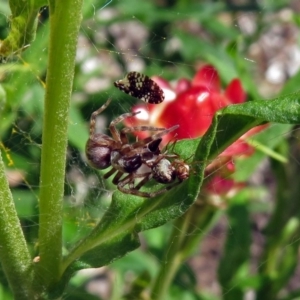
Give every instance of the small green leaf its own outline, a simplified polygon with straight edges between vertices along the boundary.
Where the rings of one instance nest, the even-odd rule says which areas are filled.
[[[12,14],[10,17],[10,32],[6,39],[0,42],[0,57],[5,58],[12,54],[18,51],[21,51],[27,47],[35,38],[36,31],[37,25],[37,20],[39,9],[43,6],[47,5],[49,3],[45,0],[41,0],[29,1],[10,0],[9,3],[11,10]]]
[[[115,238],[109,239],[105,242],[94,248],[90,251],[86,252],[81,258],[81,262],[83,262],[86,264],[90,264],[90,268],[94,266],[95,260],[98,264],[103,266],[111,263],[117,259],[125,255],[129,252],[134,250],[140,246],[139,240],[137,234],[134,232],[124,232],[116,236]]]

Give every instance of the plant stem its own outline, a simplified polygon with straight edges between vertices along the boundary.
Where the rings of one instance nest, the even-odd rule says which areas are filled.
[[[300,228],[300,205],[298,199],[300,193],[300,189],[299,185],[294,183],[294,178],[297,178],[300,170],[299,165],[294,162],[299,160],[299,136],[295,135],[295,139],[291,139],[291,146],[289,154],[291,158],[288,165],[284,165],[275,160],[272,160],[272,170],[275,175],[277,180],[276,203],[273,214],[265,230],[266,244],[262,256],[259,270],[260,274],[264,281],[258,290],[256,299],[275,299],[282,288],[285,286],[297,267],[298,259],[299,239],[294,238],[299,236]]]
[[[64,193],[64,186],[66,154],[68,125],[69,121],[68,117],[73,80],[77,39],[81,18],[82,0],[53,1],[50,1],[50,34],[49,55],[46,86],[42,149],[40,187],[40,209],[39,232],[39,249],[40,261],[37,267],[36,279],[46,288],[58,281],[61,275],[62,243],[62,201]]]
[[[152,291],[152,299],[161,300],[166,299],[166,294],[171,283],[177,271],[179,266],[181,265],[182,261],[181,253],[182,243],[185,237],[189,224],[191,215],[187,213],[182,217],[180,218],[181,220],[180,228],[175,227],[171,236],[169,244],[166,249],[165,256],[162,262],[160,272],[157,277]]]
[[[155,281],[152,293],[152,299],[161,300],[166,299],[167,292],[178,269],[184,261],[192,252],[201,239],[214,222],[211,222],[219,215],[214,208],[207,204],[203,204],[199,205],[196,201],[189,209],[186,213],[175,221],[174,225],[174,229],[170,238],[169,244],[167,248],[160,272]]]
[[[0,248],[0,261],[14,295],[14,299],[33,299],[32,294],[30,297],[30,292],[32,277],[32,262],[17,214],[12,196],[4,170],[4,165],[0,150],[0,239],[1,243]]]

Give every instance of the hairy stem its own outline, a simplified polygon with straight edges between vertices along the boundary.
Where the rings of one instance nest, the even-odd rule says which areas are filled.
[[[40,208],[39,239],[40,261],[37,268],[37,278],[39,282],[43,281],[44,288],[52,285],[59,280],[61,274],[62,244],[62,201],[64,193],[64,186],[66,155],[68,124],[69,120],[68,117],[74,72],[75,58],[77,38],[81,19],[82,0],[67,0],[63,1],[50,1],[50,34],[49,55],[46,86],[44,123],[43,130],[40,188]]]
[[[0,261],[14,295],[14,299],[32,299],[32,294],[30,297],[30,292],[32,277],[32,262],[17,214],[6,176],[5,177],[4,165],[0,150],[0,242],[1,240],[0,249]]]

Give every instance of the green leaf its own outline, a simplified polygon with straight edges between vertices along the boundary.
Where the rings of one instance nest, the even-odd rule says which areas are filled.
[[[241,104],[232,105],[218,111],[214,117],[213,122],[209,129],[202,139],[197,151],[202,151],[202,144],[208,143],[213,136],[214,140],[208,158],[213,159],[218,154],[222,152],[242,135],[253,127],[270,122],[289,124],[300,124],[300,92],[292,94],[271,100],[266,101],[264,100],[252,101]],[[202,157],[199,152],[199,157]]]
[[[75,261],[80,261],[84,265],[99,267],[118,258],[139,246],[137,236],[138,232],[159,226],[182,215],[197,198],[204,178],[204,172],[206,163],[218,155],[231,144],[251,128],[267,122],[292,123],[300,123],[299,104],[299,92],[288,96],[268,101],[255,101],[229,106],[217,112],[210,127],[201,140],[184,140],[177,142],[174,151],[181,155],[183,159],[187,159],[194,153],[194,161],[199,163],[194,165],[195,172],[191,172],[189,180],[182,183],[177,187],[157,197],[146,199],[130,195],[126,195],[119,192],[114,193],[111,205],[99,223],[86,238],[75,246],[65,258],[62,270],[72,269]],[[112,252],[113,247],[121,250]],[[151,189],[157,188],[155,184]]]
[[[2,41],[0,41],[0,58],[5,58],[12,54],[15,54],[15,52],[23,50],[29,46],[31,42],[33,42],[35,38],[37,26],[38,14],[40,8],[47,5],[49,1],[43,0],[37,0],[33,1],[27,0],[23,1],[15,0],[10,0],[9,3],[12,14],[10,17],[10,32],[8,36]]]

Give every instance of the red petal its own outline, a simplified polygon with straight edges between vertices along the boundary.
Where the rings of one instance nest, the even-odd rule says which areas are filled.
[[[226,164],[226,167],[229,173],[228,174],[236,172],[235,171],[235,165],[233,161],[232,160],[230,161]]]
[[[223,95],[218,92],[212,92],[211,95],[211,102],[213,109],[214,112],[218,111],[218,110],[227,106],[230,104],[227,98]]]
[[[206,186],[206,189],[211,193],[222,195],[223,195],[229,192],[234,186],[234,180],[232,179],[227,179],[223,178],[220,176],[214,176],[209,182]]]
[[[224,196],[229,192],[234,189],[236,190],[239,189],[243,188],[245,185],[245,183],[241,182],[236,182],[232,179],[227,179],[220,176],[214,176],[210,182],[205,187],[209,193],[212,193]]]
[[[227,148],[221,153],[221,156],[251,156],[255,152],[255,148],[254,147],[249,145],[244,139],[253,135],[263,130],[267,127],[268,127],[268,124],[263,125],[257,126],[251,129],[235,142]]]
[[[206,65],[203,67],[197,72],[192,81],[192,86],[203,86],[210,90],[220,91],[220,81],[219,76],[217,71],[213,66],[209,65]]]
[[[218,156],[218,157],[214,159],[211,163],[206,166],[205,171],[205,176],[214,175],[218,174],[218,175],[223,177],[227,177],[235,171],[234,164],[232,160],[232,157],[228,156]]]
[[[251,146],[241,139],[239,139],[239,140],[233,143],[220,154],[222,156],[251,156],[255,152],[255,148]]]
[[[163,88],[167,88],[171,89],[171,86],[169,82],[163,78],[158,76],[152,76],[151,79],[159,85],[159,87]]]
[[[260,125],[253,128],[246,132],[242,137],[242,138],[246,138],[256,134],[265,129],[270,125],[268,124],[263,124],[265,125]]]
[[[187,79],[185,78],[181,78],[183,79],[179,79],[175,88],[175,92],[178,94],[183,92],[187,90],[187,89],[191,87],[191,82]]]
[[[245,102],[246,98],[246,94],[243,88],[239,79],[233,79],[227,87],[225,91],[225,94],[231,102],[232,104],[236,104]]]
[[[178,95],[176,99],[168,104],[165,108],[160,117],[159,123],[164,124],[164,127],[169,127],[177,124],[181,125],[177,132],[178,134],[178,139],[189,138],[197,137],[203,135],[209,126],[211,122],[214,112],[215,112],[211,102],[210,95],[206,88],[202,87],[192,87],[184,92]]]

